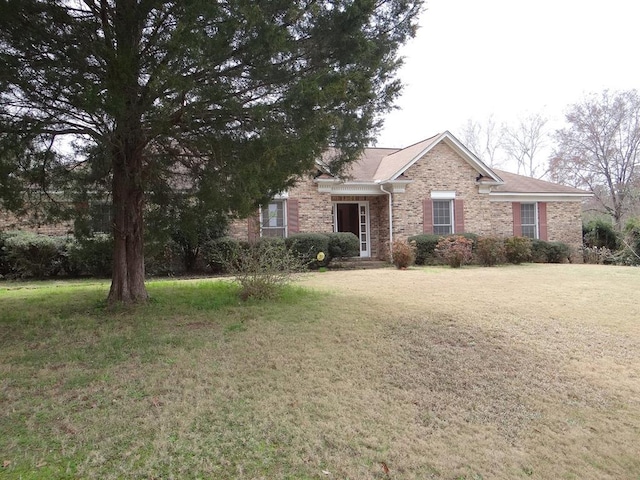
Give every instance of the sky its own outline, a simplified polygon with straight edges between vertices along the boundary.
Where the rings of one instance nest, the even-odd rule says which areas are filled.
[[[446,130],[458,135],[463,125],[471,118],[483,124],[490,115],[500,122],[514,123],[525,115],[540,113],[548,117],[550,128],[561,128],[565,109],[592,92],[599,93],[606,89],[613,90],[640,89],[640,3],[633,0],[535,0],[426,0],[426,10],[421,14],[418,34],[400,52],[406,58],[398,76],[405,85],[402,95],[396,102],[398,109],[386,115],[384,126],[378,137],[377,147],[404,147]]]

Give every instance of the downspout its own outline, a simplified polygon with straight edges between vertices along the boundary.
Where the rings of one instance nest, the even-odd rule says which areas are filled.
[[[389,259],[392,260],[393,248],[393,217],[392,208],[393,204],[392,197],[392,192],[388,191],[384,189],[384,184],[380,183],[380,190],[388,195],[389,224]]]

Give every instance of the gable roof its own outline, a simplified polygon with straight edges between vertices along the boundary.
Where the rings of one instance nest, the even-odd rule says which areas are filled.
[[[359,159],[349,166],[345,172],[345,176],[352,182],[366,182],[383,183],[400,179],[405,171],[437,145],[442,142],[446,143],[483,176],[486,183],[501,184],[502,180],[498,175],[471,152],[449,132],[445,131],[444,133],[438,134],[402,149],[394,148],[365,148]],[[325,165],[329,163],[333,150],[322,156]]]
[[[446,144],[478,172],[478,183],[491,188],[490,193],[497,196],[516,196],[529,195],[575,197],[586,197],[592,195],[582,190],[504,171],[490,168],[468,149],[448,130],[404,148],[379,148],[375,147],[365,148],[359,159],[349,165],[345,172],[344,179],[349,184],[384,184],[388,182],[407,181],[404,173],[414,164],[440,143]],[[335,155],[335,149],[330,149],[323,155],[321,165],[330,166],[331,157]],[[323,178],[327,180],[340,181],[336,178],[325,174]],[[330,173],[327,168],[326,173]]]

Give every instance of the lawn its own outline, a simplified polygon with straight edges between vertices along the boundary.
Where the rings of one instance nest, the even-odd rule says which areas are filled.
[[[640,269],[584,265],[525,265],[490,268],[469,267],[458,270],[436,267],[308,273],[276,301],[239,303],[234,286],[225,280],[159,281],[148,284],[153,301],[146,307],[106,313],[104,300],[109,286],[103,282],[0,283],[0,479],[96,478],[181,479],[185,478],[294,479],[640,479]]]

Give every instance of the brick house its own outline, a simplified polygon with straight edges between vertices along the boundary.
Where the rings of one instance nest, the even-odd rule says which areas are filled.
[[[252,241],[259,236],[285,236],[300,232],[352,232],[360,238],[360,257],[387,259],[389,240],[403,239],[422,233],[448,234],[468,232],[480,235],[522,236],[566,243],[575,249],[582,245],[581,213],[582,201],[592,194],[581,190],[489,168],[448,131],[402,149],[367,148],[341,179],[332,175],[330,169],[331,152],[327,152],[312,175],[303,178],[292,188],[261,208],[259,214],[249,220],[237,221],[231,227],[231,236]]]

